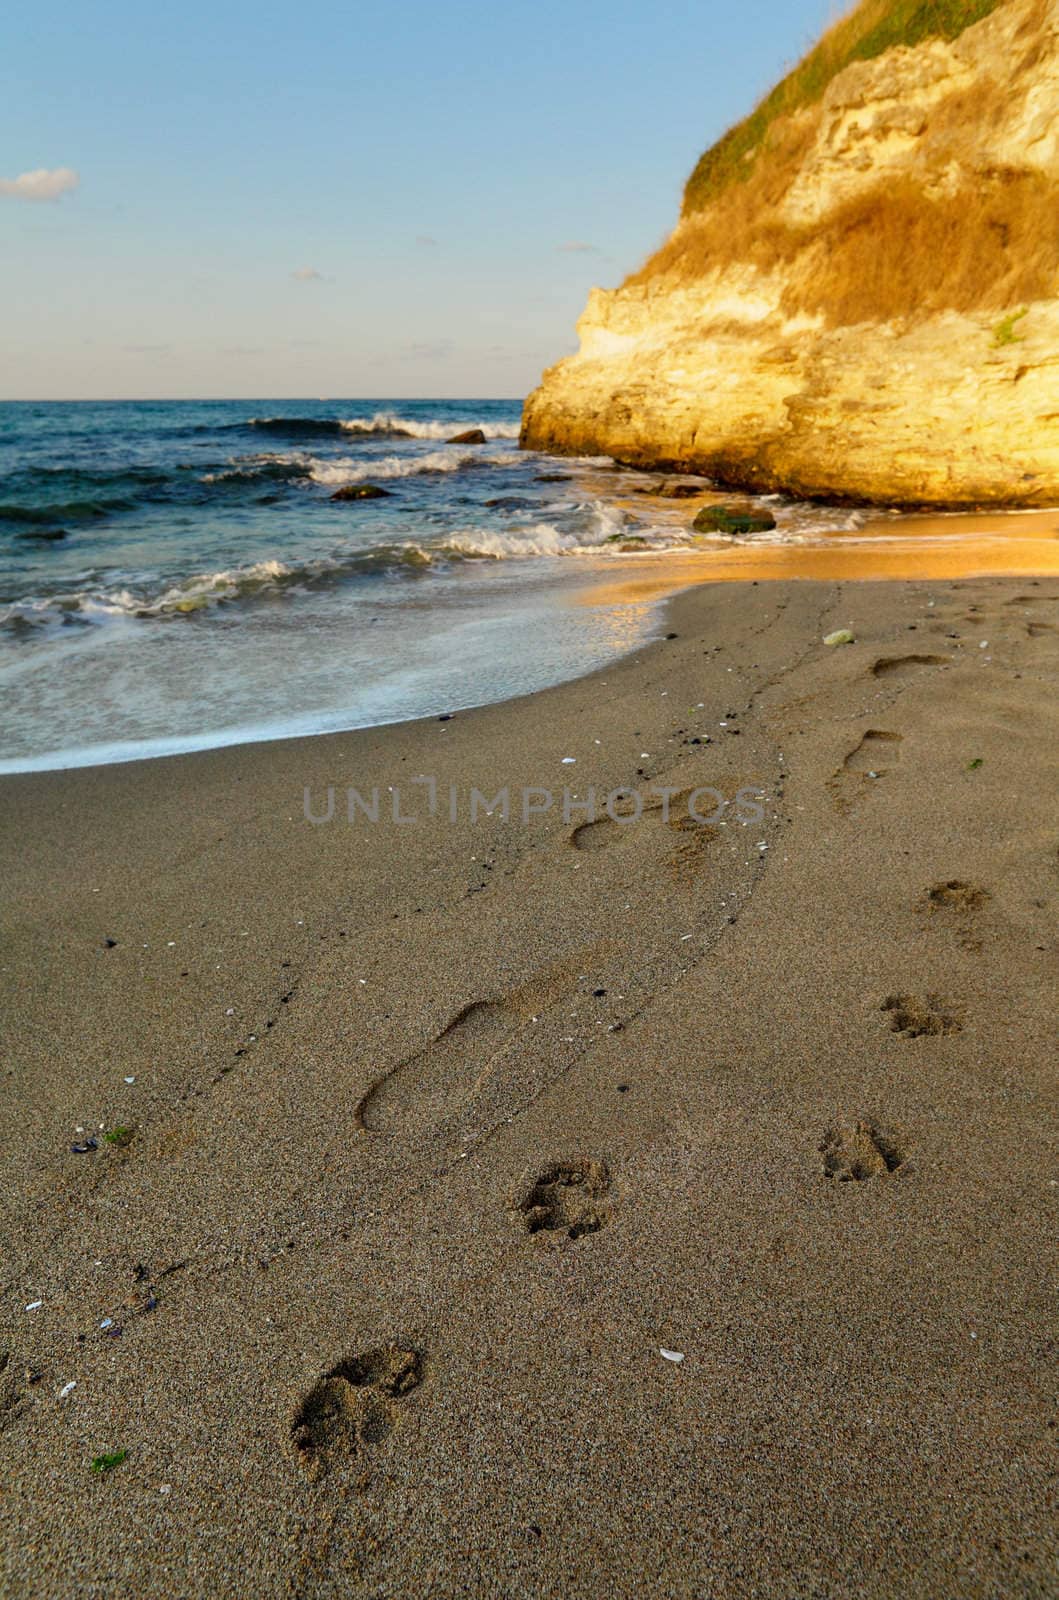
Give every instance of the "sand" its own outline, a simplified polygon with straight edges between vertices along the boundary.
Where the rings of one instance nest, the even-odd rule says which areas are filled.
[[[1055,776],[1059,579],[917,579],[906,583],[776,582],[700,586],[669,602],[666,638],[598,674],[521,701],[406,726],[0,782],[4,829],[0,1525],[5,1596],[960,1596],[1056,1596],[1056,921],[1059,863]],[[645,794],[640,821],[470,816],[470,791],[589,788]],[[731,803],[708,827],[688,818],[686,794],[707,785]],[[342,819],[346,786],[380,791],[380,821]],[[336,820],[306,822],[303,790],[321,814],[336,786]],[[391,785],[416,824],[387,821]],[[848,626],[857,642],[827,649],[822,636]],[[654,787],[678,791],[667,820]]]

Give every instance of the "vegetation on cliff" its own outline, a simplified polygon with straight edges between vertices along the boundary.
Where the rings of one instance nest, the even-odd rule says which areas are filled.
[[[931,37],[952,39],[993,11],[1002,0],[865,0],[848,16],[836,24],[790,74],[786,76],[748,117],[734,127],[700,158],[685,188],[684,215],[703,210],[733,182],[746,181],[767,146],[772,125],[779,119],[819,101],[837,74],[855,61],[873,59],[894,46],[914,46]]]
[[[698,164],[683,214],[667,243],[623,287],[594,291],[579,324],[580,350],[551,368],[524,407],[522,441],[530,448],[615,458],[660,470],[701,474],[726,487],[905,506],[1055,505],[1059,492],[1059,406],[1055,397],[1059,335],[1059,0],[863,0],[758,109]]]
[[[1021,78],[1034,71],[1047,22],[1048,0],[1033,5],[1014,39],[1012,52],[962,91],[957,87],[933,104],[917,137],[917,170],[892,175],[808,220],[792,219],[786,202],[822,127],[824,94],[840,72],[859,61],[874,61],[893,46],[954,39],[1009,0],[863,0],[749,116],[701,158],[687,186],[682,222],[671,237],[629,281],[632,285],[664,278],[687,282],[736,264],[784,274],[783,312],[819,316],[830,327],[931,316],[946,310],[1006,310],[1053,295],[1059,273],[1059,190],[1049,174],[1014,164],[967,165],[975,131],[1001,121]],[[960,181],[933,184],[931,175],[955,173]]]

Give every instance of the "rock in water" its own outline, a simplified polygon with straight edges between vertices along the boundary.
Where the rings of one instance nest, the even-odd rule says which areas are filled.
[[[1054,0],[942,0],[863,0],[753,113],[703,156],[687,184],[681,222],[662,249],[615,291],[594,290],[579,325],[581,351],[551,367],[524,409],[523,445],[560,454],[606,455],[660,473],[696,473],[747,490],[908,505],[1055,505],[1059,496],[1059,407],[1056,403],[1056,360],[1059,353],[1059,37]]]
[[[716,532],[731,535],[770,531],[776,527],[775,519],[771,514],[748,506],[712,505],[702,509],[696,516],[692,525],[697,533]]]
[[[388,497],[391,492],[377,485],[369,483],[359,483],[343,486],[330,496],[331,501],[338,501],[367,500]]]
[[[472,429],[456,435],[446,442],[453,445],[477,445],[486,443],[486,437],[482,429]]]

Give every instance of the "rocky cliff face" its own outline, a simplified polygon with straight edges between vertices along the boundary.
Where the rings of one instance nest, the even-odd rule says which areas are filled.
[[[619,290],[593,292],[579,326],[580,352],[549,370],[526,406],[522,443],[544,451],[611,454],[625,461],[701,472],[729,485],[891,503],[946,505],[1059,503],[1059,0],[1003,0],[992,9],[953,37],[929,38],[843,65],[817,98],[774,116],[741,159],[748,171],[716,183],[700,205],[690,191],[683,218],[661,253]]]

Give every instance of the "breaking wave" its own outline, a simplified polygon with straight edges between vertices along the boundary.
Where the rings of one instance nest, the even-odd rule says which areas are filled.
[[[458,555],[499,560],[557,556],[596,555],[610,544],[621,543],[628,535],[628,523],[623,513],[600,502],[574,508],[569,527],[543,521],[503,530],[477,529],[462,533],[449,540],[448,548]]]
[[[336,487],[368,481],[398,479],[436,473],[447,473],[483,467],[502,467],[521,464],[522,458],[513,452],[483,453],[480,448],[476,451],[436,451],[413,457],[392,455],[367,462],[350,457],[327,460],[314,458],[311,462],[310,475],[314,482],[331,487]]]
[[[378,412],[371,417],[331,418],[289,417],[248,418],[245,427],[287,437],[338,437],[350,435],[384,438],[402,438],[444,442],[463,432],[478,428],[488,439],[518,439],[519,425],[489,421],[473,421],[452,423],[436,421],[422,422],[389,412]]]
[[[224,468],[207,472],[202,475],[201,482],[208,484],[220,484],[238,487],[273,482],[294,482],[310,478],[312,458],[304,455],[277,455],[262,454],[254,457],[235,458]]]
[[[343,432],[360,435],[418,439],[442,442],[452,438],[463,432],[477,429],[488,439],[518,440],[520,429],[518,425],[484,421],[469,421],[460,423],[422,422],[402,417],[390,412],[380,412],[369,418],[354,417],[342,421],[339,426]]]
[[[440,572],[455,564],[487,560],[523,560],[544,557],[598,555],[607,545],[626,538],[624,514],[597,502],[575,508],[569,528],[544,521],[504,530],[468,529],[433,543],[396,539],[295,564],[273,559],[175,580],[108,585],[87,583],[78,589],[32,596],[0,607],[0,625],[16,632],[50,627],[103,623],[112,619],[164,620],[190,617],[221,607],[282,597],[286,593],[320,591],[360,577]]]

